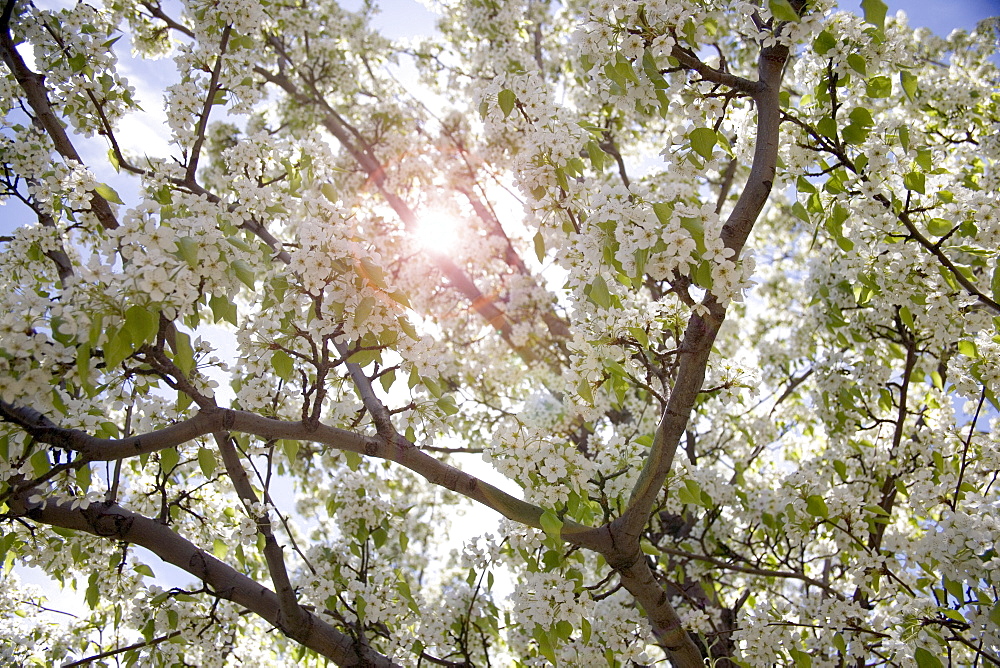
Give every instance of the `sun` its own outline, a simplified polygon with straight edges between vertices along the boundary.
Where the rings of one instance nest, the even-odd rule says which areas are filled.
[[[439,208],[429,208],[423,212],[412,232],[415,240],[424,249],[432,252],[445,253],[457,247],[458,240],[463,224],[461,219],[452,212]]]

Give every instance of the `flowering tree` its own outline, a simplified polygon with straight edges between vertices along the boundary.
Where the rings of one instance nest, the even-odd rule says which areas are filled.
[[[982,665],[1000,662],[1000,447],[990,424],[1000,392],[1000,177],[1000,76],[990,60],[995,26],[942,39],[888,17],[882,0],[863,0],[859,14],[837,11],[831,0],[576,0],[440,0],[443,19],[436,39],[398,46],[372,31],[368,4],[358,14],[324,2],[110,0],[58,9],[5,0],[0,25],[3,195],[24,205],[34,219],[3,238],[0,285],[0,553],[4,560],[2,658],[13,663],[95,660],[146,665],[548,665],[638,665],[667,658],[674,665]],[[163,92],[172,150],[152,156],[119,123],[141,110],[114,54],[122,32],[142,59],[172,57],[179,78]],[[32,565],[82,593],[91,611],[61,626],[35,614],[49,604],[17,580],[11,564]],[[504,519],[459,551],[440,547],[456,510],[471,501]],[[472,451],[524,490],[519,499],[452,465]],[[438,101],[424,105],[392,73],[411,61]],[[158,586],[149,552],[191,574],[190,587]],[[455,232],[426,241],[433,222],[448,216],[462,220]],[[130,174],[135,195],[107,183]],[[509,599],[495,594],[501,576],[513,580]]]

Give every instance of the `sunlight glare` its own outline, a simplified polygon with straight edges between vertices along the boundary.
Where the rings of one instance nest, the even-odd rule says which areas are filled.
[[[457,244],[462,224],[461,219],[452,213],[442,209],[434,209],[426,210],[419,220],[414,233],[414,237],[418,244],[426,250],[434,252],[447,252],[455,248]]]

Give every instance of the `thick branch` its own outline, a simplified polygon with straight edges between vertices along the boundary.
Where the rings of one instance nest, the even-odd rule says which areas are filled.
[[[630,549],[638,550],[638,537],[671,467],[678,442],[686,427],[697,396],[701,389],[712,346],[727,310],[709,293],[702,304],[708,311],[705,315],[693,314],[682,340],[679,370],[669,401],[654,437],[654,442],[642,473],[633,490],[628,509],[614,524],[613,529],[624,532],[618,536],[619,544],[623,538]],[[760,80],[754,98],[759,108],[754,158],[747,182],[722,231],[723,241],[739,255],[771,191],[776,170],[780,119],[779,91],[783,68],[788,55],[787,47],[776,46],[762,49],[759,61]]]
[[[702,665],[702,659],[692,639],[679,626],[679,621],[663,590],[655,581],[640,552],[639,539],[672,465],[677,446],[686,429],[702,386],[713,344],[726,314],[726,308],[709,292],[702,303],[703,312],[691,316],[681,344],[677,377],[666,408],[654,435],[654,441],[640,477],[633,489],[627,510],[608,526],[613,550],[605,555],[612,566],[622,575],[623,583],[643,606],[657,636],[677,665]],[[763,48],[759,60],[760,81],[749,86],[745,80],[729,82],[726,74],[706,68],[700,61],[686,65],[714,80],[752,93],[759,110],[754,158],[748,180],[722,231],[722,238],[726,246],[735,249],[737,258],[771,192],[776,169],[780,119],[779,92],[784,64],[789,54],[785,46]]]
[[[185,180],[193,182],[195,177],[202,147],[205,141],[208,122],[212,108],[215,104],[215,99],[219,86],[219,80],[231,31],[231,25],[226,25],[222,31],[219,48],[219,53],[212,71],[201,115],[200,115],[194,141],[185,174]]]
[[[73,509],[69,503],[62,504],[49,501],[44,504],[32,503],[26,499],[33,491],[30,487],[10,500],[10,515],[24,517],[52,526],[86,532],[101,537],[139,545],[148,549],[164,561],[180,568],[204,581],[220,597],[231,601],[250,610],[273,625],[294,640],[343,666],[396,666],[391,660],[367,647],[359,649],[350,637],[334,628],[318,616],[304,610],[305,623],[291,626],[282,618],[278,598],[274,592],[235,570],[177,534],[162,523],[127,510],[115,504],[95,504],[86,509]]]
[[[688,633],[682,628],[680,619],[668,600],[667,594],[656,580],[645,558],[640,555],[630,566],[618,569],[623,586],[632,594],[641,606],[651,624],[658,643],[667,653],[675,666],[689,667],[704,666],[704,659]]]
[[[276,541],[267,516],[259,517],[253,511],[253,506],[258,500],[237,452],[228,433],[219,431],[213,434],[220,451],[226,471],[243,503],[247,512],[254,519],[259,533],[263,536],[265,541],[263,551],[270,576],[276,590],[282,623],[278,628],[291,627],[306,627],[310,622],[308,614],[299,604],[288,574],[281,547]]]
[[[125,458],[177,446],[198,437],[220,431],[233,431],[252,434],[267,440],[287,439],[320,443],[339,449],[395,462],[420,475],[429,482],[459,493],[496,511],[509,519],[540,529],[543,508],[519,499],[475,477],[432,457],[401,436],[390,439],[362,435],[316,422],[290,422],[265,417],[249,412],[213,408],[202,410],[189,419],[158,431],[122,439],[99,439],[77,430],[59,428],[36,411],[0,401],[0,416],[19,425],[39,441],[65,449],[81,453],[87,461],[107,461]],[[571,543],[600,551],[606,550],[607,546],[597,530],[568,520],[563,526],[562,537]]]
[[[53,111],[44,83],[44,76],[30,70],[17,50],[12,38],[9,25],[13,10],[15,0],[7,0],[0,22],[0,54],[21,88],[39,123],[51,139],[56,149],[62,157],[80,164],[84,164],[72,143],[62,123]],[[95,192],[91,192],[91,209],[103,227],[107,229],[114,229],[118,227],[118,223],[107,200]]]
[[[752,96],[758,95],[765,86],[763,80],[755,82],[709,66],[698,58],[695,53],[676,44],[672,49],[670,55],[678,60],[684,68],[695,71],[705,80],[712,83],[720,84]]]

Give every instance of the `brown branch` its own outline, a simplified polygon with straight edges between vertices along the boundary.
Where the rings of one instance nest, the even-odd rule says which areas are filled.
[[[794,571],[778,571],[746,566],[741,566],[705,555],[696,554],[671,548],[657,547],[660,552],[674,556],[705,562],[726,570],[766,577],[797,579],[815,587],[841,600],[846,600],[845,596],[831,587],[826,583]]]
[[[980,290],[964,275],[946,255],[937,244],[932,242],[924,236],[912,221],[907,213],[904,211],[897,214],[897,218],[901,221],[911,237],[927,250],[953,275],[957,282],[980,302],[996,314],[1000,316],[1000,304]],[[892,207],[888,199],[880,195],[876,197],[888,210],[892,211]]]
[[[73,161],[81,165],[84,163],[72,143],[63,125],[53,110],[44,82],[45,76],[30,70],[17,50],[10,32],[10,22],[16,0],[7,0],[0,18],[0,54],[21,88],[39,123],[51,139],[56,150],[64,159]],[[114,229],[118,227],[118,222],[107,200],[92,190],[91,195],[91,210],[105,229]]]
[[[717,215],[721,213],[732,186],[738,162],[734,157],[728,163],[726,168],[723,173],[722,181],[715,209]]]
[[[692,668],[704,666],[704,659],[691,637],[681,625],[680,619],[662,588],[656,580],[645,558],[640,554],[631,565],[624,567],[616,567],[622,583],[641,606],[651,625],[658,644],[665,650],[675,666]]]
[[[211,110],[214,105],[223,62],[231,31],[231,25],[226,25],[223,29],[221,35],[218,55],[210,77],[205,101],[199,119],[195,137],[185,174],[185,182],[193,182],[195,177],[202,147],[204,142]]]
[[[215,558],[160,522],[125,509],[115,504],[93,504],[86,509],[73,509],[69,503],[33,503],[27,499],[33,491],[30,487],[9,500],[9,516],[25,517],[47,525],[86,532],[99,537],[135,544],[148,549],[164,561],[178,567],[203,581],[214,590],[215,595],[244,607],[261,617],[290,638],[341,665],[369,665],[389,668],[396,665],[388,658],[367,647],[359,648],[351,637],[335,629],[320,617],[304,609],[301,622],[295,623],[282,615],[278,596],[271,590]]]
[[[707,364],[716,335],[727,310],[709,293],[702,303],[706,312],[704,316],[695,313],[689,321],[680,349],[680,362],[677,377],[669,401],[654,436],[654,442],[641,475],[634,488],[626,512],[613,523],[613,529],[619,533],[618,540],[625,539],[628,549],[638,552],[638,538],[672,465],[673,457],[703,383]],[[758,108],[758,121],[754,156],[748,180],[722,231],[722,238],[726,246],[735,250],[737,258],[769,196],[776,172],[780,116],[779,93],[784,64],[788,56],[788,47],[775,46],[762,49],[759,61],[760,80],[755,98]]]
[[[678,60],[684,68],[695,71],[705,80],[709,82],[723,85],[746,94],[756,97],[766,88],[767,84],[763,83],[763,79],[755,82],[719,69],[712,68],[698,58],[696,54],[688,49],[675,44],[672,49],[670,55]]]
[[[496,511],[509,519],[540,529],[543,508],[519,499],[473,476],[434,458],[403,437],[366,436],[313,421],[285,421],[264,417],[253,413],[212,407],[202,409],[189,419],[158,431],[121,439],[99,439],[79,430],[61,429],[35,411],[0,401],[0,416],[19,425],[37,440],[60,448],[81,453],[83,461],[107,461],[136,456],[180,445],[197,437],[218,432],[239,432],[252,434],[267,440],[288,439],[319,443],[342,450],[395,462],[425,478],[429,482],[463,495]],[[608,549],[605,539],[601,538],[601,531],[567,520],[563,525],[562,538],[574,544],[599,551]],[[30,419],[24,417],[31,414],[37,417]]]
[[[701,666],[702,660],[693,639],[680,628],[678,619],[663,590],[655,580],[639,549],[639,540],[672,465],[677,446],[689,423],[690,416],[702,387],[713,344],[726,314],[726,307],[708,292],[702,302],[703,313],[695,313],[691,316],[679,349],[679,364],[676,379],[640,476],[633,489],[625,512],[606,527],[611,550],[603,553],[610,565],[622,574],[623,583],[643,606],[658,638],[677,665]],[[758,121],[754,156],[748,180],[722,231],[722,238],[726,246],[733,249],[737,258],[770,194],[776,172],[780,119],[779,91],[784,65],[788,56],[788,48],[779,45],[762,49],[759,60],[760,81],[751,85],[743,79],[731,84],[752,93],[758,108]],[[732,75],[712,71],[721,84]]]
[[[94,655],[89,656],[74,662],[63,664],[62,668],[70,668],[87,665],[103,659],[130,651],[147,647],[151,647],[181,635],[182,631],[178,630],[153,639],[149,641],[141,641],[125,647],[121,647]]]

